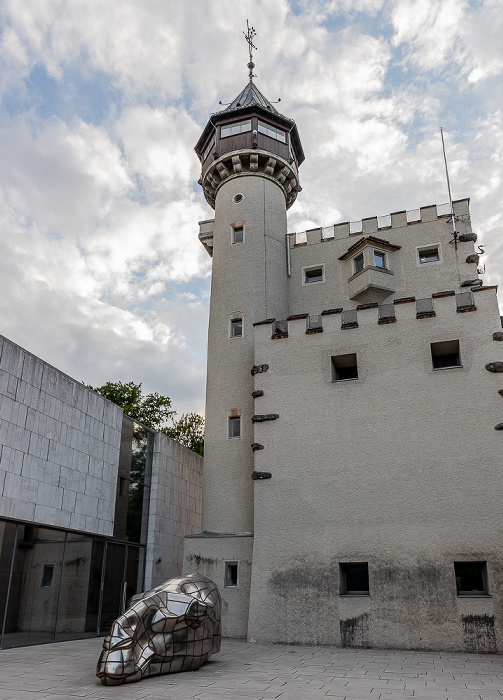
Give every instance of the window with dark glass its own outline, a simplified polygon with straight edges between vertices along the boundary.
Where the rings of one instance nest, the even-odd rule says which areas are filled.
[[[331,357],[332,369],[332,381],[336,381],[354,379],[358,379],[357,357],[356,353],[347,354]]]
[[[251,120],[246,120],[238,122],[221,127],[221,138],[222,138],[246,132],[251,131]]]
[[[432,262],[440,260],[438,246],[430,247],[431,248],[423,249],[418,251],[419,255],[419,263],[425,263]]]
[[[460,356],[459,340],[452,340],[450,341],[446,341],[431,343],[431,347],[432,363],[433,369],[441,369],[457,367],[461,367]]]
[[[466,596],[481,594],[488,594],[487,585],[486,562],[454,562],[457,595]]]
[[[44,565],[41,586],[43,588],[47,588],[51,587],[54,571],[54,565],[48,565]]]
[[[345,563],[340,565],[340,581],[341,585],[340,590],[341,594],[352,595],[369,595],[369,586],[368,563]]]
[[[364,266],[364,258],[363,254],[358,255],[354,260],[354,272],[356,273],[362,270]]]
[[[285,132],[273,126],[259,120],[258,123],[258,132],[262,133],[283,143],[286,143],[286,136]]]
[[[237,587],[238,579],[238,562],[225,562],[225,570],[224,587]]]
[[[374,251],[374,266],[382,268],[386,268],[385,259],[385,254],[380,252]]]
[[[232,243],[234,244],[238,243],[242,243],[244,239],[244,228],[242,227],[232,228]]]
[[[241,417],[229,417],[228,422],[228,438],[236,438],[240,437]]]
[[[323,269],[322,265],[321,267],[316,267],[304,269],[304,282],[307,283],[318,282],[322,282],[324,278]]]
[[[242,337],[243,333],[243,322],[241,318],[239,319],[231,319],[230,324],[230,337],[233,338]]]

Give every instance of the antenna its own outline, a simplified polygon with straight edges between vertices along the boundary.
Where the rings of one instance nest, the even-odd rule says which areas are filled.
[[[249,76],[250,82],[253,82],[253,77],[257,76],[253,74],[253,70],[255,66],[253,59],[252,49],[258,50],[253,44],[253,40],[256,35],[255,27],[250,27],[249,23],[247,18],[247,33],[243,32],[244,35],[249,46],[249,62],[247,66],[249,70]]]
[[[457,251],[457,243],[458,235],[456,230],[454,213],[453,208],[453,203],[451,193],[449,177],[447,161],[446,156],[445,146],[443,133],[443,129],[444,128],[440,127],[441,136],[443,152],[445,167],[448,190],[450,207],[451,214],[451,218],[453,229],[453,236],[455,248]]]

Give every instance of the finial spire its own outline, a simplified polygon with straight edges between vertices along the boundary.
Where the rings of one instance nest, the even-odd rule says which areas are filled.
[[[253,70],[255,66],[253,59],[252,49],[258,50],[253,44],[253,40],[256,34],[255,28],[250,27],[248,20],[247,21],[247,33],[243,32],[244,35],[249,46],[249,62],[247,66],[249,70],[249,76],[250,82],[253,82],[253,77],[257,77],[253,74]]]

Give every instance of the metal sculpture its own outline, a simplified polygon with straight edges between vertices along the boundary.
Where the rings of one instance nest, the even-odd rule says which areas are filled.
[[[151,590],[134,596],[129,600],[129,608],[113,623],[110,633],[104,640],[102,652],[97,665],[97,675],[104,685],[116,685],[139,680],[147,676],[198,669],[213,653],[220,651],[221,633],[220,622],[221,598],[216,584],[204,576],[197,573],[170,580]]]

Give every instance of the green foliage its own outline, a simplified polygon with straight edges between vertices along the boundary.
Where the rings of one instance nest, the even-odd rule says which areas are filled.
[[[173,420],[173,426],[161,428],[163,432],[169,436],[202,456],[204,452],[204,420],[202,416],[195,413],[187,413],[182,415],[178,421]]]
[[[171,410],[171,398],[155,393],[143,395],[141,388],[142,384],[115,382],[108,382],[100,387],[88,387],[121,407],[126,415],[155,430],[159,430],[166,421],[176,415],[175,411]]]
[[[204,418],[196,413],[183,413],[179,420],[175,420],[176,412],[171,409],[171,398],[155,393],[143,395],[141,388],[142,384],[115,382],[108,382],[99,388],[88,385],[88,387],[121,407],[126,415],[148,427],[165,433],[169,436],[202,456],[204,449]],[[171,420],[172,425],[166,426],[167,420]],[[135,433],[135,438],[139,437]]]

